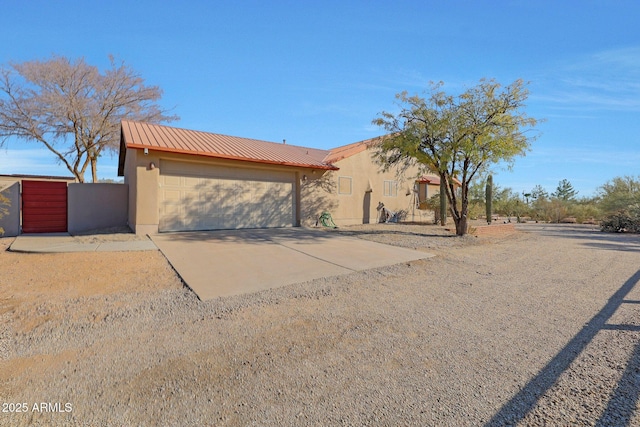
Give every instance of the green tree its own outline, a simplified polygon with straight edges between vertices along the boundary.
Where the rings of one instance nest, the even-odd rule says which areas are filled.
[[[549,201],[546,201],[545,206],[545,216],[547,220],[555,223],[559,223],[563,219],[567,217],[569,213],[569,204],[565,201],[561,199],[556,197],[552,197]]]
[[[505,216],[511,217],[513,216],[518,217],[522,215],[526,207],[524,203],[520,199],[518,194],[514,192],[511,188],[507,187],[503,189],[498,186],[499,185],[494,184],[493,196],[494,202],[493,204],[495,213]]]
[[[573,187],[571,183],[566,179],[560,181],[556,190],[551,196],[559,199],[563,201],[574,201],[575,197],[578,193]]]
[[[55,56],[48,60],[13,63],[0,68],[0,146],[10,137],[41,143],[55,155],[80,182],[84,182],[85,171],[90,166],[93,182],[98,182],[97,161],[105,152],[118,150],[119,144],[120,122],[125,119],[158,123],[178,119],[174,116],[167,116],[165,111],[156,103],[161,97],[162,91],[156,86],[147,86],[139,75],[123,63],[118,64],[110,56],[110,68],[102,73],[94,66],[89,65],[82,58],[75,61],[62,57]]]
[[[530,191],[531,199],[530,212],[532,217],[536,220],[549,220],[546,214],[548,210],[549,200],[549,194],[541,185],[537,185]]]
[[[541,186],[540,185],[536,185],[529,193],[531,198],[535,201],[535,200],[544,199],[548,199],[549,195],[547,191]]]
[[[574,217],[577,223],[594,223],[597,219],[601,218],[602,214],[597,198],[582,197],[578,199],[569,206],[569,216]]]
[[[600,207],[606,214],[610,214],[627,209],[632,206],[636,205],[640,205],[640,176],[636,179],[630,176],[616,177],[602,185],[597,191]]]
[[[468,226],[469,186],[475,177],[488,169],[490,165],[503,161],[510,166],[516,156],[525,154],[534,138],[529,132],[537,123],[536,119],[528,117],[523,110],[528,93],[522,80],[518,80],[503,88],[497,81],[483,79],[474,87],[457,96],[448,95],[441,90],[442,83],[432,84],[429,97],[409,96],[405,91],[396,96],[400,104],[400,113],[383,112],[372,123],[384,127],[390,134],[382,138],[375,155],[384,169],[398,165],[406,167],[417,164],[438,173],[444,184],[450,212],[455,223],[457,236],[466,234]]]

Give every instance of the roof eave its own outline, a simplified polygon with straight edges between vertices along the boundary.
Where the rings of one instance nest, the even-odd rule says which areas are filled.
[[[326,170],[339,170],[339,168],[331,164],[310,164],[260,159],[254,159],[207,152],[200,152],[188,150],[183,150],[172,148],[168,148],[149,146],[140,144],[131,143],[126,144],[126,148],[139,149],[145,149],[145,148],[156,151],[171,153],[191,155],[222,159],[264,164],[269,164],[285,166],[298,167]],[[120,165],[118,173],[120,174]]]

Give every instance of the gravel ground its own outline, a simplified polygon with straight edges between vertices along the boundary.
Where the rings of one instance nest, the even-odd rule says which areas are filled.
[[[640,237],[604,234],[588,227],[526,224],[518,234],[503,238],[453,237],[438,227],[397,224],[341,228],[337,231],[385,243],[427,250],[438,255],[433,258],[289,286],[253,294],[201,302],[182,285],[159,252],[44,254],[18,254],[3,251],[12,239],[0,239],[0,394],[3,404],[0,425],[228,425],[304,425],[449,426],[482,425],[640,425]]]

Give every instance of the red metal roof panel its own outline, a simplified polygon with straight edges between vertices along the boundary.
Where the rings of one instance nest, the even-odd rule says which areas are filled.
[[[129,121],[122,121],[122,137],[127,148],[147,148],[162,151],[206,156],[211,157],[295,166],[308,167],[322,169],[338,169],[325,159],[330,151],[278,143],[177,128],[161,125]]]

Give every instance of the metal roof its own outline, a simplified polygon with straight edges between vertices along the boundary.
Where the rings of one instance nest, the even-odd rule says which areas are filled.
[[[73,182],[77,181],[76,177],[62,176],[40,175],[18,174],[0,174],[0,178],[24,179],[27,180],[45,180],[68,181],[73,181]]]
[[[121,152],[124,147],[142,149],[147,148],[151,150],[244,161],[331,170],[339,169],[324,159],[329,155],[330,151],[292,145],[224,135],[177,128],[162,125],[130,121],[122,121]]]
[[[439,176],[431,175],[424,175],[416,179],[417,182],[426,183],[434,185],[439,185],[440,183],[440,178]]]
[[[437,175],[424,175],[416,179],[417,182],[426,183],[433,185],[440,185],[440,177]],[[461,183],[457,178],[453,178],[454,185],[459,185],[460,187]]]
[[[324,160],[329,163],[333,163],[352,156],[361,152],[375,145],[381,141],[381,137],[374,138],[358,142],[331,149],[329,153]]]

